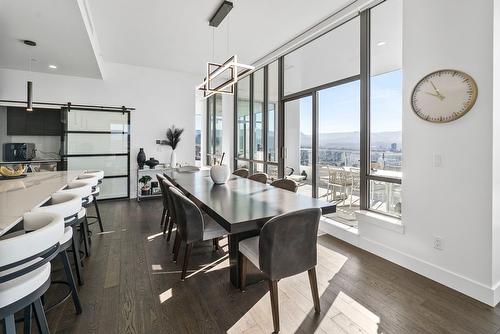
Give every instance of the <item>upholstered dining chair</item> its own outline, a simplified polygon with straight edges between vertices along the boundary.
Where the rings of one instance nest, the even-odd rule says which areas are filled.
[[[0,316],[2,320],[3,333],[12,334],[16,333],[14,314],[24,309],[25,330],[31,327],[31,313],[33,309],[39,333],[49,333],[49,330],[41,298],[50,286],[51,267],[50,262],[59,252],[59,243],[64,233],[64,218],[58,214],[40,213],[26,213],[23,218],[23,225],[33,230],[31,232],[0,240]]]
[[[176,188],[173,183],[169,181],[165,176],[162,180],[162,183],[165,190],[167,202],[167,215],[163,231],[164,234],[167,233],[167,241],[170,241],[171,235],[173,228],[174,225],[176,225],[175,207],[174,206],[173,201],[170,195],[170,189],[172,188]]]
[[[248,177],[249,180],[253,180],[258,182],[266,184],[268,179],[268,175],[265,173],[255,173]]]
[[[185,280],[186,276],[187,268],[192,248],[195,242],[213,240],[214,250],[217,250],[218,239],[228,232],[207,215],[204,215],[198,207],[175,187],[169,188],[169,194],[172,198],[175,209],[177,228],[174,244],[174,256],[173,260],[177,261],[179,251],[182,241],[186,244],[181,276],[181,280]]]
[[[279,333],[278,280],[308,271],[310,285],[316,313],[320,313],[320,306],[316,275],[315,267],[317,263],[317,235],[319,222],[321,215],[321,208],[312,208],[286,213],[275,217],[265,223],[258,236],[252,237],[239,242],[240,260],[240,286],[243,292],[245,288],[247,261],[251,262],[264,273],[268,281],[271,301],[274,331]]]
[[[156,174],[157,179],[158,181],[162,196],[162,202],[163,206],[161,219],[160,224],[160,226],[163,226],[163,224],[167,224],[169,216],[168,212],[168,208],[167,191],[164,184],[163,180],[167,179],[161,174]]]
[[[239,168],[241,169],[236,169],[233,173],[233,175],[240,176],[238,177],[248,178],[249,174],[249,170],[245,168]]]
[[[294,192],[297,192],[298,186],[297,182],[291,179],[279,179],[272,182],[271,185],[272,186],[287,190]]]

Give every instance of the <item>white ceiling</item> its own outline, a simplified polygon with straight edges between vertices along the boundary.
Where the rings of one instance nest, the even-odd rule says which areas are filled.
[[[78,4],[76,0],[0,0],[0,68],[5,68],[23,70],[29,70],[29,58],[37,59],[32,64],[32,71],[86,77],[101,78],[101,73]],[[32,40],[38,42],[36,47],[25,46],[21,41],[25,39]],[[50,64],[58,66],[56,70],[47,68]]]
[[[223,0],[183,0],[179,1],[165,0],[134,1],[114,0],[88,0],[103,58],[106,61],[158,68],[179,70],[197,74],[204,74],[207,60],[223,61],[234,53],[238,54],[240,62],[251,63],[327,17],[352,1],[346,0],[317,0],[313,2],[301,0],[234,0],[234,8],[218,28],[208,27],[208,20]],[[212,34],[214,34],[215,44],[214,57],[212,57]]]
[[[39,60],[31,65],[33,71],[79,76],[102,78],[98,60],[149,67],[182,71],[200,75],[205,73],[207,60],[222,62],[231,55],[238,54],[240,62],[251,63],[298,35],[354,0],[315,0],[313,4],[309,1],[299,0],[233,0],[234,8],[218,28],[208,27],[208,20],[223,0],[150,0],[146,1],[118,0],[0,0],[0,68],[27,70],[30,56]],[[21,39],[33,39],[39,44],[36,48],[30,48],[20,43]],[[49,64],[58,65],[57,70],[48,69]],[[95,43],[92,48],[91,38]]]

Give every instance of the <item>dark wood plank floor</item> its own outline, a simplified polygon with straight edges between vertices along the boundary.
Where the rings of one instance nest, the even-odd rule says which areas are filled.
[[[250,286],[244,294],[229,285],[227,246],[217,253],[211,252],[211,243],[202,244],[194,249],[190,268],[190,277],[184,282],[180,282],[180,264],[172,264],[170,252],[173,242],[167,243],[160,231],[159,223],[161,202],[157,201],[119,201],[101,203],[101,210],[107,232],[98,235],[96,224],[92,228],[94,232],[91,257],[85,260],[85,284],[80,290],[84,313],[76,317],[70,300],[47,316],[52,333],[267,333],[272,332],[272,322],[267,284],[261,283]],[[282,333],[498,333],[500,326],[500,310],[485,305],[414,273],[329,236],[319,237],[319,261],[317,270],[322,312],[319,316],[315,315],[306,273],[279,282],[279,295]],[[56,288],[52,286],[48,299],[54,296]]]

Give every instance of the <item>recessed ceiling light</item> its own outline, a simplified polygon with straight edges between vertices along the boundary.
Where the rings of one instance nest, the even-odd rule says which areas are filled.
[[[55,65],[49,65],[48,67],[51,69],[57,69],[57,66]]]
[[[377,44],[377,46],[382,46],[386,45],[386,42],[384,41],[379,41]]]

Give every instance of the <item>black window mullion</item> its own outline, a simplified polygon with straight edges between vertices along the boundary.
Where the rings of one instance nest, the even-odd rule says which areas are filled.
[[[284,102],[283,98],[284,94],[283,86],[284,82],[284,60],[283,56],[278,59],[278,91],[279,99],[277,107],[278,121],[278,145],[277,150],[278,172],[278,178],[284,178]]]
[[[312,93],[312,153],[311,157],[312,161],[312,197],[318,197],[317,180],[317,162],[318,132],[317,134],[318,128],[318,103],[317,98],[318,100],[318,95],[317,91]]]
[[[360,13],[360,63],[360,132],[361,136],[360,141],[360,158],[361,162],[360,181],[360,209],[365,210],[369,209],[369,187],[370,159],[370,73],[370,13],[369,9]]]
[[[250,122],[249,127],[249,149],[248,156],[251,161],[254,159],[253,145],[254,141],[254,104],[253,106],[254,100],[254,74],[250,74],[249,83],[249,118]],[[254,165],[253,163],[250,163],[249,169],[251,173],[253,173]]]
[[[263,110],[263,151],[264,155],[263,160],[266,162],[268,161],[268,130],[269,132],[268,123],[268,94],[269,96],[268,87],[268,66],[266,65],[263,70],[264,72],[264,92],[263,105],[264,103]],[[266,173],[268,172],[267,168],[267,164],[268,163],[264,163],[264,172]]]

